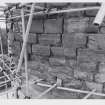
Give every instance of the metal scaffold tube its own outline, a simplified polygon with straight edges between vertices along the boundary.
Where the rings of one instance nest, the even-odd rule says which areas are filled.
[[[90,97],[96,90],[97,89],[94,89],[86,95],[83,99],[86,99]]]
[[[95,6],[97,7],[88,7],[82,8],[74,9],[60,10],[54,11],[54,10],[49,12],[43,11],[38,12],[34,13],[35,12],[31,13],[36,16],[39,15],[43,15],[50,14],[48,15],[54,14],[65,13],[76,12],[88,10],[95,10],[100,9],[100,6]],[[22,17],[20,16],[15,16],[13,17],[7,18],[7,20],[15,19],[20,18]],[[29,14],[27,14],[23,16],[25,16],[26,17],[31,15]]]
[[[20,71],[21,66],[23,59],[24,53],[26,46],[28,38],[29,33],[31,26],[33,15],[34,8],[35,4],[32,4],[30,15],[29,20],[27,25],[26,32],[24,36],[24,38],[22,48],[20,55],[19,61],[17,69],[17,72]]]
[[[27,57],[27,51],[26,47],[24,53],[25,65],[25,71],[26,77],[25,75],[26,79],[26,95],[28,96],[29,95],[28,90],[29,90],[28,87],[29,87],[28,84],[28,69],[27,64],[28,66]],[[22,20],[22,24],[23,36],[23,40],[24,42],[24,38],[25,36],[24,37],[25,33],[25,25],[24,12],[24,8],[22,8],[21,11]]]
[[[70,88],[62,87],[56,87],[57,89],[71,92],[74,92],[86,94],[90,93],[91,91],[82,90]],[[51,85],[41,83],[37,83],[36,85],[44,87],[48,87],[49,88],[53,86]],[[105,94],[96,92],[92,92],[92,95],[102,96],[105,97]]]
[[[57,84],[55,84],[53,85],[45,91],[42,93],[37,97],[35,98],[40,98],[49,92],[57,86]]]

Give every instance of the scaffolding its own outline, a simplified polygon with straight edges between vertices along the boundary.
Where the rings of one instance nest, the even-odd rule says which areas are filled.
[[[6,91],[2,93],[0,93],[0,95],[8,94],[12,91],[15,91],[16,95],[15,93],[16,98],[18,98],[17,95],[17,90],[20,91],[19,88],[20,87],[26,87],[26,93],[25,97],[23,94],[24,97],[28,99],[30,98],[29,93],[28,91],[31,84],[32,84],[43,87],[45,87],[49,88],[36,97],[34,98],[41,98],[46,94],[51,91],[55,89],[55,88],[63,91],[75,92],[85,94],[87,95],[82,99],[87,99],[92,95],[102,96],[105,97],[105,94],[96,92],[96,89],[94,89],[91,91],[82,90],[70,88],[63,87],[61,86],[62,80],[61,80],[57,78],[57,82],[55,84],[51,85],[45,84],[40,82],[44,80],[43,79],[33,80],[34,81],[29,81],[28,77],[27,60],[27,51],[26,49],[29,33],[32,22],[33,15],[34,16],[43,16],[47,14],[51,15],[54,14],[66,13],[77,12],[87,10],[96,10],[100,9],[100,6],[94,7],[79,8],[75,9],[59,10],[54,10],[48,11],[48,8],[44,8],[39,6],[36,6],[35,3],[26,3],[24,4],[19,4],[14,6],[9,9],[7,8],[8,9],[4,12],[6,13],[9,11],[7,10],[12,11],[18,9],[20,9],[20,15],[18,16],[14,16],[8,17],[7,16],[6,21],[14,19],[20,19],[21,17],[22,21],[22,26],[23,42],[22,49],[21,51],[19,60],[18,65],[14,72],[12,72],[10,67],[7,67],[9,66],[5,64],[3,60],[2,61],[4,65],[5,66],[6,66],[11,73],[12,76],[11,79],[9,75],[4,72],[3,71],[4,75],[9,79],[4,81],[5,85],[7,83],[5,82],[12,81],[13,85],[13,87],[10,87],[12,88],[8,90],[6,85]],[[18,72],[20,72],[20,70],[22,63],[24,57],[25,63],[25,70],[26,84],[22,84],[18,82],[17,85],[15,82],[18,80],[20,80],[21,76],[18,75]],[[29,18],[28,22],[27,27],[25,27],[25,23],[24,19],[25,17],[29,17]],[[30,10],[26,10],[23,8],[28,7],[30,8]],[[38,9],[41,11],[37,12],[33,11],[36,9]],[[1,49],[3,49],[2,46],[2,42],[1,44]],[[0,78],[4,78],[5,77],[0,77]],[[3,56],[3,52],[2,50],[2,54]],[[26,30],[24,29],[26,28]],[[3,41],[0,41],[1,42]],[[34,90],[33,91],[34,93]],[[8,98],[8,95],[7,96]]]

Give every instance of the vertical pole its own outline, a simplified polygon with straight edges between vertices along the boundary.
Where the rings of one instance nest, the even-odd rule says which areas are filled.
[[[6,77],[5,80],[5,91],[7,91],[8,86],[8,82],[6,82]],[[8,100],[8,94],[7,92],[6,97]]]
[[[27,63],[28,65],[27,60],[27,48],[25,48],[24,53],[25,64],[25,68],[26,80],[26,95],[27,97],[29,95],[28,90],[28,86],[29,88],[28,84],[29,86],[28,81],[28,70]],[[23,40],[24,42],[24,38],[25,36],[24,37],[25,33],[25,25],[24,12],[24,8],[22,8],[21,11],[22,20],[22,24],[23,36]]]
[[[35,4],[33,3],[32,5],[30,14],[29,19],[27,26],[26,32],[24,36],[23,44],[20,56],[17,69],[17,72],[20,71],[21,66],[23,59],[24,53],[26,46],[28,38],[29,33],[31,26],[33,15],[34,8]]]

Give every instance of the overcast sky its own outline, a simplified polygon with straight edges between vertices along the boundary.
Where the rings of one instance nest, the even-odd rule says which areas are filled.
[[[0,21],[0,26],[1,28],[5,28],[6,26],[5,22],[1,22],[1,19]],[[6,4],[2,2],[0,2],[0,6],[6,6]],[[4,14],[4,13],[0,11],[0,15]]]

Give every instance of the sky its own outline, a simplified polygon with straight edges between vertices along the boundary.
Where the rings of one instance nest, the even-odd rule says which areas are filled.
[[[6,28],[6,25],[4,21],[3,23],[0,19],[0,28]],[[6,6],[5,3],[1,2],[0,1],[0,6]],[[0,15],[2,15],[4,13],[0,11]]]

